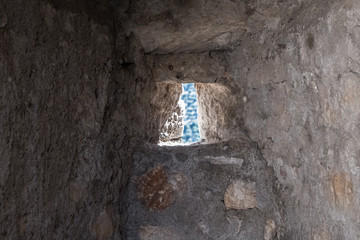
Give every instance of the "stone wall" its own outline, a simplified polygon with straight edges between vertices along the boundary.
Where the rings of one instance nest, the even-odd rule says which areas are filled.
[[[0,239],[110,239],[121,239],[123,220],[123,186],[126,185],[131,167],[131,152],[137,144],[150,141],[157,141],[159,127],[178,100],[167,97],[160,107],[156,97],[162,98],[168,92],[151,81],[151,74],[146,67],[144,55],[133,36],[125,36],[119,23],[108,6],[94,5],[94,1],[74,1],[67,3],[59,1],[12,1],[2,0],[0,4],[0,200]]]
[[[360,5],[354,1],[340,1],[326,14],[314,19],[317,10],[312,9],[295,22],[285,28],[277,35],[264,41],[254,36],[246,43],[247,49],[237,48],[228,59],[230,72],[235,75],[237,83],[246,90],[243,97],[247,99],[244,108],[244,121],[250,137],[258,143],[265,158],[275,170],[278,178],[283,187],[283,195],[286,206],[287,230],[284,239],[359,239],[359,194],[358,187],[360,183],[359,160],[359,118],[360,110],[358,101],[359,97],[359,37],[358,30]]]
[[[132,166],[132,152],[146,142],[157,142],[160,129],[175,109],[181,91],[180,82],[198,81],[199,104],[207,113],[203,129],[207,129],[208,138],[216,141],[239,137],[245,132],[256,142],[269,166],[273,167],[278,180],[284,208],[285,230],[278,239],[359,239],[359,145],[359,51],[360,4],[355,0],[301,1],[173,1],[77,1],[39,0],[20,1],[0,0],[0,238],[11,239],[81,238],[88,239],[122,239],[125,205],[124,187],[128,184]],[[221,86],[213,89],[209,86]]]
[[[201,138],[205,139],[208,143],[221,141],[222,140],[227,140],[236,138],[242,135],[244,130],[243,126],[243,101],[241,98],[242,89],[236,86],[233,79],[226,79],[228,80],[221,84],[216,83],[208,84],[196,83],[196,89],[198,94],[199,108],[198,107],[199,115],[199,125]]]
[[[126,202],[127,208],[127,219],[124,233],[126,238],[130,240],[166,240],[177,239],[181,240],[194,239],[204,240],[213,239],[257,239],[271,240],[283,231],[282,207],[273,170],[261,156],[256,144],[244,136],[239,136],[236,140],[220,142],[213,144],[196,144],[185,146],[162,146],[147,144],[139,148],[133,156],[134,166],[132,170],[132,181],[129,183]]]

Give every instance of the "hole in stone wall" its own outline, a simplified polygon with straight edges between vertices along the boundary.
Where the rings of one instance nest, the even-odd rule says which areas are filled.
[[[200,136],[198,120],[198,103],[197,94],[194,83],[182,83],[182,92],[180,96],[178,104],[171,116],[167,120],[165,124],[162,128],[160,132],[160,145],[179,145],[195,143],[201,140]]]
[[[164,111],[169,117],[166,118],[160,130],[160,145],[182,145],[200,142],[204,144],[213,143],[236,137],[242,132],[243,121],[242,117],[243,113],[242,107],[243,99],[237,98],[234,92],[240,91],[234,86],[230,87],[222,84],[214,83],[179,83],[176,98],[171,100],[167,97],[172,97],[165,94],[166,98],[158,101],[173,101],[172,110]],[[180,100],[176,106],[177,99]]]
[[[184,116],[184,128],[183,132],[182,141],[184,143],[192,143],[197,142],[201,140],[199,131],[198,118],[198,103],[196,90],[194,84],[194,83],[182,83],[183,91],[179,101],[183,101],[185,109]]]

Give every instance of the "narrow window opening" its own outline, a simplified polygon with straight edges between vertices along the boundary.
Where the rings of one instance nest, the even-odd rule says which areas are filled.
[[[193,143],[197,142],[201,140],[199,132],[198,117],[198,103],[196,90],[194,85],[196,84],[192,83],[183,83],[182,86],[183,87],[183,91],[180,97],[180,101],[183,101],[183,105],[185,106],[184,117],[184,128],[183,132],[182,141],[184,143]]]
[[[164,93],[173,92],[172,99],[161,99],[161,101],[172,101],[164,104],[171,107],[164,111],[167,118],[164,124],[164,118],[161,123],[162,125],[159,131],[159,145],[186,145],[194,143],[208,144],[234,138],[243,132],[243,112],[241,105],[244,100],[233,95],[240,90],[216,83],[176,83],[172,90],[164,88]],[[234,111],[237,107],[240,111]]]
[[[194,83],[182,83],[182,92],[179,99],[177,106],[160,131],[160,140],[159,145],[185,145],[198,142],[201,140],[199,128],[198,117],[198,100],[197,93]]]

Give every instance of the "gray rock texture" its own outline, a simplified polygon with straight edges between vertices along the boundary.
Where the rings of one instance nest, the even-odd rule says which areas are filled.
[[[209,141],[217,141],[239,135],[238,130],[245,130],[253,140],[257,142],[269,165],[274,168],[279,182],[283,187],[282,197],[285,204],[286,229],[280,237],[287,239],[315,239],[319,238],[350,239],[359,239],[359,224],[358,215],[359,207],[357,186],[360,182],[358,168],[358,114],[357,100],[359,74],[357,73],[359,54],[357,29],[359,5],[356,1],[292,1],[272,3],[248,3],[254,7],[252,14],[245,22],[250,28],[238,38],[239,43],[215,48],[203,43],[204,48],[228,50],[219,52],[221,64],[225,64],[225,68],[219,68],[219,77],[209,77],[209,79],[223,79],[218,89],[228,89],[218,101],[214,85],[204,85],[201,76],[198,84],[200,125],[202,134]],[[165,47],[158,51],[162,53],[186,52],[188,45],[195,52],[200,51],[196,40],[176,50]],[[196,67],[184,68],[184,79],[195,79]],[[158,74],[161,82],[166,78],[172,80],[175,76],[164,70],[167,78]],[[198,59],[199,72],[206,68],[205,61]],[[210,73],[216,64],[208,62]],[[178,54],[180,60],[184,58],[185,54]],[[176,60],[175,55],[168,56]],[[155,65],[154,69],[158,71],[159,67]],[[260,22],[264,23],[259,27]]]
[[[347,240],[360,239],[360,199],[359,128],[360,70],[360,3],[355,0],[243,0],[163,0],[110,0],[75,0],[71,1],[49,0],[0,0],[0,239],[273,239],[328,239]],[[177,108],[182,82],[195,82],[199,99],[200,133],[206,144],[191,146],[163,147],[156,146],[162,130]],[[155,167],[155,162],[164,167],[163,181],[170,204],[162,211],[148,210],[139,200],[132,179]],[[224,194],[231,180],[255,182],[257,206],[251,209],[225,211]],[[163,200],[160,194],[150,200],[150,205]],[[154,190],[145,186],[143,191]]]
[[[53,1],[13,1],[1,0],[0,5],[0,239],[121,239],[123,220],[123,189],[127,182],[131,167],[131,153],[138,143],[158,140],[160,121],[165,122],[177,102],[178,96],[174,96],[174,104],[170,99],[161,107],[154,97],[170,93],[151,81],[151,72],[147,69],[145,58],[136,40],[130,36],[125,36],[121,30],[117,33],[113,24],[120,26],[106,8],[98,11],[93,1],[73,1],[68,3]],[[98,14],[90,14],[94,10]]]
[[[246,138],[240,138],[236,141],[223,142],[212,144],[181,146],[161,146],[148,144],[144,146],[135,153],[133,158],[134,166],[132,174],[132,180],[129,184],[126,203],[127,209],[127,218],[125,232],[126,239],[157,239],[149,237],[155,235],[162,239],[264,239],[266,219],[274,219],[280,227],[282,223],[281,213],[282,209],[273,171],[262,158],[255,144]],[[142,179],[144,188],[138,188],[139,179]],[[233,205],[227,205],[228,198],[232,198]],[[244,199],[239,199],[239,192],[244,193]],[[151,201],[143,201],[144,198]],[[167,175],[167,180],[163,177]]]
[[[215,142],[234,138],[242,136],[244,131],[243,124],[243,103],[241,99],[242,94],[242,89],[235,85],[233,79],[227,78],[225,84],[207,84],[197,83],[196,88],[198,96],[198,103],[199,105],[198,112],[200,136],[208,142]]]
[[[245,25],[244,21],[247,19],[245,2],[239,1],[217,1],[159,1],[155,0],[147,1],[132,1],[128,10],[130,20],[128,30],[133,31],[140,40],[145,52],[162,53],[192,51],[202,51],[218,49],[228,47],[237,40],[237,35],[244,32]]]
[[[246,50],[239,48],[230,54],[228,71],[238,77],[238,83],[245,89],[244,96],[247,100],[244,106],[244,121],[250,137],[258,143],[265,158],[275,170],[279,181],[284,186],[284,201],[286,206],[287,232],[284,239],[327,239],[324,235],[331,239],[358,239],[360,222],[358,217],[360,208],[358,187],[360,183],[359,160],[359,141],[360,137],[358,129],[359,119],[359,76],[358,72],[359,60],[359,37],[356,26],[359,22],[360,4],[355,1],[339,1],[327,10],[326,14],[314,18],[314,14],[320,9],[313,10],[295,20],[272,39],[268,39],[263,43],[258,39],[249,39]]]
[[[238,180],[232,180],[228,186],[225,192],[224,197],[224,202],[226,209],[249,209],[257,207],[256,195],[255,182],[246,182],[236,179]]]
[[[139,230],[140,239],[143,240],[156,240],[160,239],[165,240],[180,240],[179,236],[177,234],[166,228],[157,226],[141,226]]]
[[[155,81],[159,82],[194,83],[192,82],[203,83],[217,83],[226,81],[226,63],[224,54],[217,52],[208,52],[204,53],[173,54],[159,55],[155,55],[153,61],[154,61],[153,68],[153,76]]]
[[[120,158],[127,159],[123,151],[109,157],[109,149],[115,145],[108,142],[122,141],[121,135],[107,134],[108,128],[105,117],[109,101],[113,94],[108,89],[114,84],[112,71],[114,67],[113,54],[113,39],[109,27],[88,19],[84,14],[58,10],[46,2],[30,1],[2,1],[2,10],[7,16],[7,23],[0,31],[0,133],[0,177],[0,239],[45,239],[51,237],[55,239],[82,236],[86,238],[97,235],[108,236],[113,234],[113,229],[119,227],[120,219],[114,214],[116,202],[121,201],[120,192],[126,175],[121,168],[111,169],[113,164],[121,166]],[[97,219],[107,219],[107,234],[98,229]],[[120,125],[126,120],[117,119]]]
[[[319,12],[327,7],[329,1],[320,1],[318,4],[308,0],[302,1],[275,1],[271,0],[253,1],[248,0],[244,1],[220,0],[206,1],[208,0],[179,0],[171,1],[167,0],[163,1],[153,0],[147,1],[141,0],[131,1],[127,9],[127,17],[123,19],[126,22],[125,27],[128,32],[133,32],[139,39],[146,53],[161,54],[191,52],[202,52],[218,50],[230,50],[237,46],[242,45],[242,41],[245,36],[260,31],[270,32],[277,30],[295,19],[300,13],[307,14],[309,8],[315,12]],[[316,5],[321,6],[316,9]]]

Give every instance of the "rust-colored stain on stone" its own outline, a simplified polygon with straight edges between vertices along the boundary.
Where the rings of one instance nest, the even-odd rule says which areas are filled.
[[[143,201],[147,208],[151,210],[164,210],[170,205],[174,191],[171,185],[168,181],[168,176],[161,165],[154,168],[150,169],[143,175],[138,177],[134,182],[136,187],[138,191],[138,198]]]
[[[332,182],[332,189],[331,189],[333,193],[335,203],[339,206],[345,208],[349,206],[353,203],[354,198],[353,193],[353,184],[350,176],[344,173],[336,173],[333,175]]]

